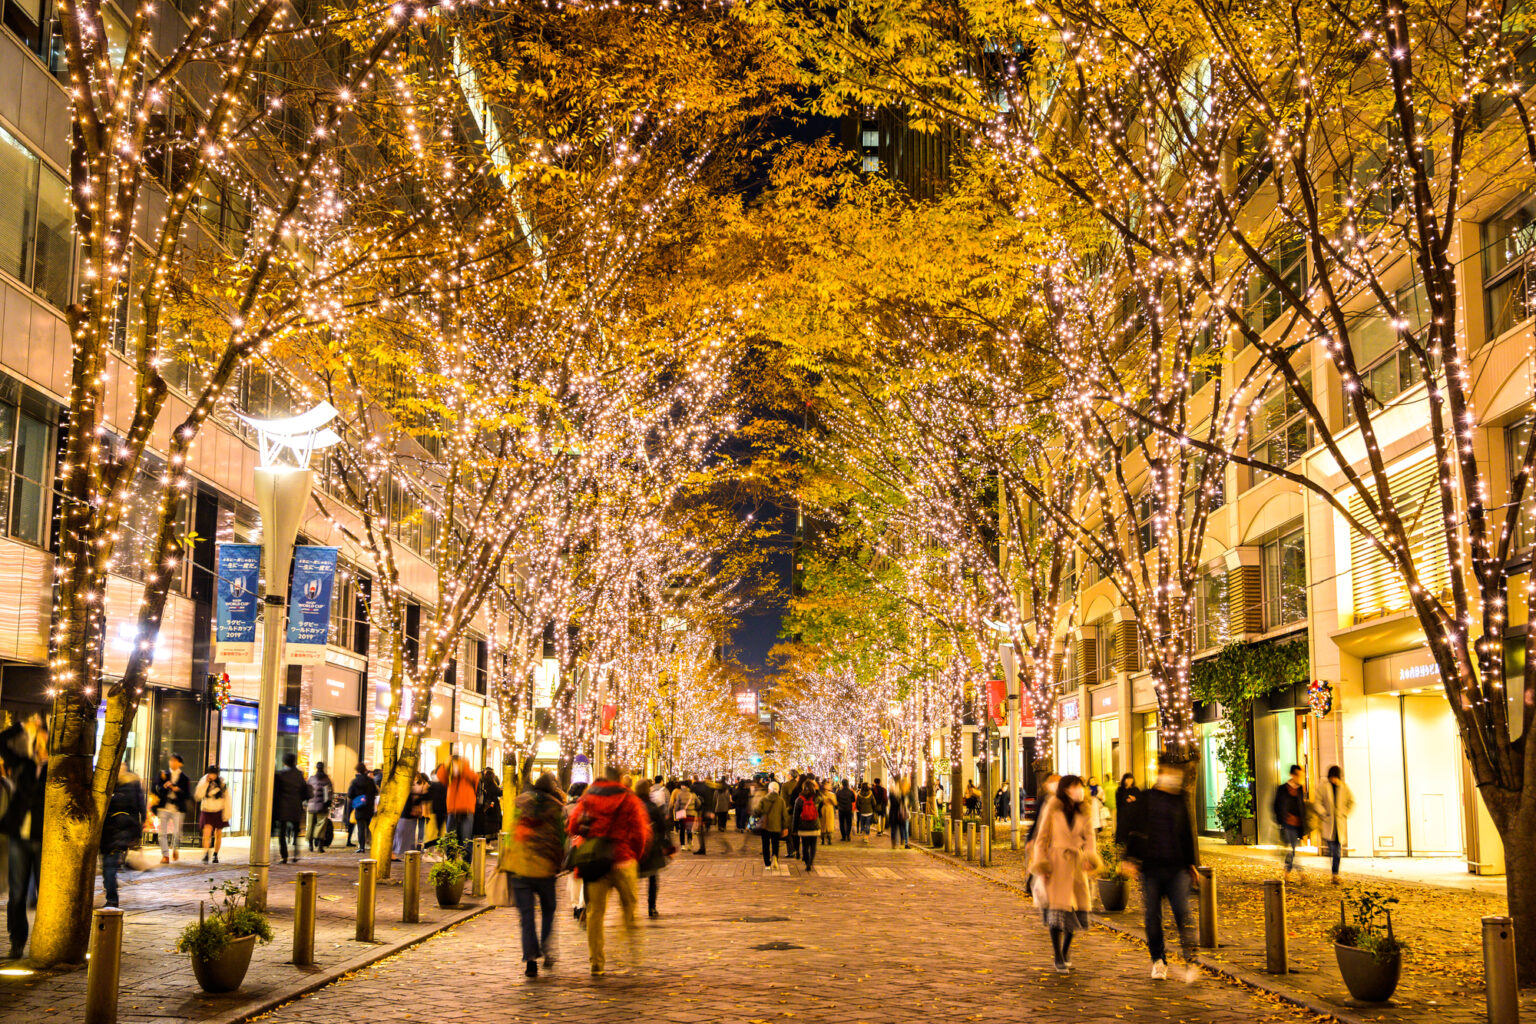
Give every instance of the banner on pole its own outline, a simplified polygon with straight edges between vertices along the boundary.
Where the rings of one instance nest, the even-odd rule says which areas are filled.
[[[614,737],[614,727],[618,708],[613,704],[602,704],[598,740],[602,742],[611,741]]]
[[[288,613],[286,661],[290,664],[324,664],[328,636],[332,593],[337,563],[337,547],[297,546],[294,552],[292,579]]]
[[[1008,697],[1005,680],[988,680],[988,711],[989,717],[994,724],[1001,725],[1006,721]]]
[[[216,631],[214,662],[243,664],[254,662],[256,625],[259,603],[258,588],[261,568],[261,547],[257,544],[219,543],[217,547]]]

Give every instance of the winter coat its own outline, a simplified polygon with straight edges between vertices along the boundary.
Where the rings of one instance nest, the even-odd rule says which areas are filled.
[[[347,792],[347,805],[353,808],[353,815],[361,814],[365,817],[371,817],[378,794],[378,788],[371,776],[365,774],[354,776]],[[361,804],[356,803],[361,797]]]
[[[732,793],[728,788],[722,786],[714,792],[715,804],[715,812],[719,821],[723,823],[726,817],[731,811],[733,802]]]
[[[838,827],[837,817],[838,803],[835,791],[824,789],[819,794],[821,821],[821,830],[825,835],[836,831]]]
[[[1115,796],[1115,842],[1122,845],[1127,844],[1131,821],[1134,814],[1138,809],[1136,805],[1142,795],[1142,791],[1133,784],[1117,788]]]
[[[820,836],[823,831],[819,795],[813,791],[804,791],[795,799],[790,809],[791,827],[798,836]],[[802,808],[808,803],[816,811],[812,821],[805,820]]]
[[[752,799],[752,792],[749,786],[744,783],[737,786],[733,792],[733,801],[735,812],[744,814],[750,810]]]
[[[1354,808],[1355,803],[1352,792],[1346,783],[1340,780],[1337,787],[1337,794],[1331,782],[1325,780],[1317,789],[1312,807],[1318,819],[1317,833],[1325,840],[1337,839],[1340,843],[1347,843],[1347,818]]]
[[[306,810],[313,814],[327,813],[335,789],[328,774],[318,772],[307,779],[308,797]]]
[[[559,873],[564,861],[567,836],[564,805],[555,797],[538,789],[530,788],[519,794],[514,803],[508,850],[498,863],[498,869],[520,877],[549,878]]]
[[[211,777],[205,775],[198,783],[194,792],[199,812],[217,813],[224,814],[227,807],[227,788],[222,778],[217,776]]]
[[[482,773],[477,790],[474,830],[476,835],[495,836],[502,830],[503,816],[501,805],[503,790],[499,783],[490,775]]]
[[[102,829],[100,848],[101,852],[110,854],[135,848],[141,845],[144,821],[147,813],[145,792],[140,778],[129,771],[123,770],[107,807]]]
[[[1101,866],[1090,819],[1085,809],[1080,809],[1070,825],[1058,801],[1054,800],[1041,816],[1041,822],[1031,852],[1029,871],[1042,882],[1045,904],[1044,909],[1087,912],[1092,909],[1087,876]]]
[[[151,786],[151,790],[157,801],[157,807],[161,809],[174,810],[186,813],[190,806],[192,786],[184,772],[177,771],[171,773],[169,779],[160,779],[158,776]]]
[[[475,811],[478,776],[466,760],[455,756],[446,764],[439,766],[436,775],[438,779],[446,788],[446,810],[448,815],[473,815]]]
[[[303,820],[308,793],[308,782],[296,767],[285,766],[275,774],[272,809],[272,821],[277,822],[299,822]]]
[[[849,787],[845,786],[837,790],[836,795],[837,808],[839,812],[846,813],[851,812],[854,808],[857,798],[855,792]]]
[[[652,829],[650,815],[638,797],[618,783],[605,780],[592,784],[577,802],[572,813],[571,835],[574,844],[590,838],[606,837],[611,841],[614,864],[636,861],[643,855],[650,841]]]
[[[1282,783],[1277,789],[1272,802],[1272,811],[1277,829],[1289,825],[1306,832],[1306,796],[1304,788],[1300,789],[1293,793],[1288,784]]]
[[[651,839],[637,865],[637,874],[641,877],[649,877],[657,874],[668,865],[670,855],[676,852],[676,846],[670,841],[665,809],[651,800],[642,801],[651,823]]]
[[[671,818],[676,821],[679,811],[684,814],[683,822],[690,827],[696,824],[699,814],[699,802],[698,798],[687,783],[679,786],[672,793],[669,809]]]
[[[1124,826],[1127,836],[1126,859],[1155,867],[1192,868],[1196,863],[1196,850],[1187,807],[1182,794],[1155,788],[1137,793],[1136,803],[1128,804],[1127,821]]]
[[[1101,792],[1094,792],[1090,791],[1086,797],[1085,801],[1088,811],[1092,828],[1097,831],[1103,828],[1108,822],[1109,817],[1107,807]]]
[[[862,790],[856,795],[855,808],[859,815],[868,816],[873,815],[875,806],[873,794],[867,791]]]
[[[769,792],[764,794],[758,809],[758,831],[771,835],[779,835],[789,828],[789,817],[788,808],[781,793]]]

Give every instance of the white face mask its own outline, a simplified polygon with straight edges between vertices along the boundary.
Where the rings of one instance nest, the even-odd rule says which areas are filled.
[[[1084,795],[1084,788],[1080,785],[1075,785],[1067,791],[1067,796],[1075,802],[1082,802]]]

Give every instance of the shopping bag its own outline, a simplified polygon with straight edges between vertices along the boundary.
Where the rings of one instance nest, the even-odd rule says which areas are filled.
[[[124,859],[124,866],[133,871],[148,871],[159,865],[159,856],[158,851],[148,847],[141,846],[125,852]]]
[[[510,882],[512,875],[508,872],[496,870],[492,872],[487,892],[489,905],[503,907],[512,906],[514,902]]]

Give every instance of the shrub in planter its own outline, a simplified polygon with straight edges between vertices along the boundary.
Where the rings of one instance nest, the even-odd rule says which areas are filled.
[[[1340,900],[1340,921],[1330,927],[1328,934],[1334,940],[1336,958],[1342,977],[1353,998],[1363,1002],[1384,1002],[1390,999],[1399,981],[1404,946],[1393,934],[1390,907],[1399,901],[1394,897],[1385,897],[1375,890],[1362,890]]]
[[[1099,870],[1096,882],[1100,901],[1106,911],[1115,912],[1124,910],[1127,900],[1127,881],[1120,863],[1120,849],[1113,839],[1101,836],[1098,843],[1098,850],[1102,864]]]
[[[441,858],[430,868],[427,881],[434,886],[439,906],[444,908],[456,906],[460,902],[470,869],[463,858],[464,846],[455,835],[442,836],[436,845]]]
[[[210,898],[222,895],[211,914],[205,914],[201,903],[199,922],[187,925],[177,940],[175,951],[190,954],[195,978],[206,992],[229,992],[239,988],[248,969],[252,953],[257,942],[266,943],[272,940],[272,931],[265,915],[247,906],[248,881],[242,878],[223,882],[210,890]]]

